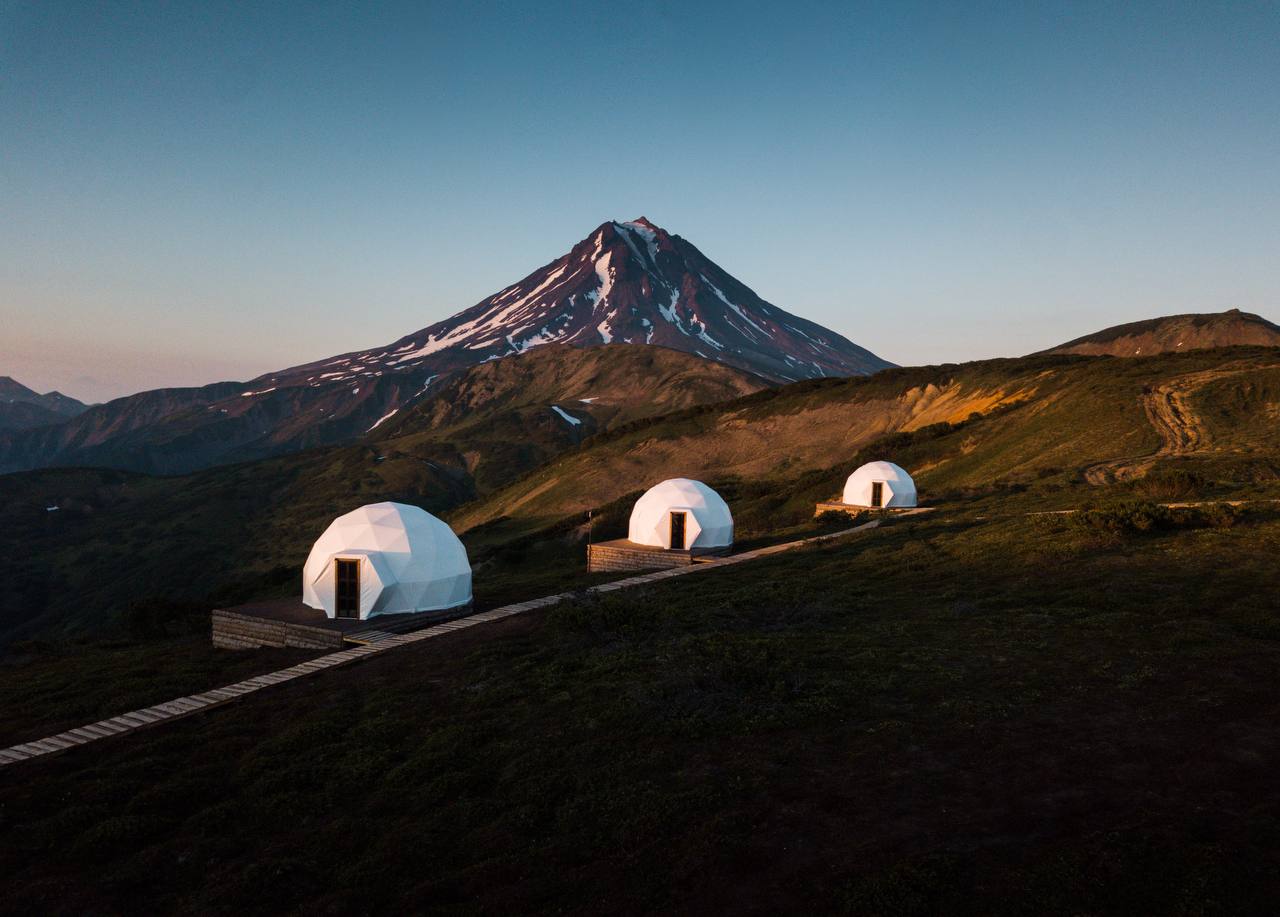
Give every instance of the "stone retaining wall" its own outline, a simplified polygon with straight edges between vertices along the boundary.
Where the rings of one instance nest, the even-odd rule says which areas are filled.
[[[345,639],[340,631],[300,624],[279,621],[217,609],[212,612],[212,642],[215,647],[230,649],[251,649],[263,647],[287,647],[325,650],[342,648]]]
[[[660,551],[631,549],[609,544],[593,544],[588,547],[588,571],[595,572],[660,569],[688,566],[694,562],[693,555],[686,551]]]
[[[858,513],[871,510],[870,508],[850,505],[840,502],[821,502],[816,504],[815,513],[815,518],[822,515],[825,512],[842,512],[852,517],[857,515]]]

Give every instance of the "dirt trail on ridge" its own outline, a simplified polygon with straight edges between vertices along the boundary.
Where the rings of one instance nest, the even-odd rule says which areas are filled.
[[[1107,461],[1087,468],[1084,476],[1090,484],[1097,485],[1141,477],[1159,458],[1189,455],[1209,451],[1212,445],[1212,437],[1203,420],[1190,405],[1190,396],[1197,390],[1210,383],[1249,371],[1245,369],[1228,370],[1210,370],[1191,374],[1145,388],[1140,398],[1148,420],[1162,440],[1162,444],[1155,452],[1142,456]]]

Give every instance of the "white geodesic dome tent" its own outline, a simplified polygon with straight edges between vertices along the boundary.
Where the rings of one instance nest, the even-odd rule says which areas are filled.
[[[885,461],[874,461],[861,466],[848,477],[843,491],[842,502],[852,506],[898,508],[915,507],[917,503],[916,487],[910,475],[898,465]],[[875,503],[878,483],[880,501]]]
[[[329,618],[338,616],[338,561],[344,561],[345,576],[356,575],[354,584],[345,587],[358,592],[358,613],[342,615],[366,619],[379,615],[441,610],[465,605],[472,600],[471,569],[465,548],[447,524],[418,507],[390,502],[366,505],[334,520],[314,544],[303,570],[303,604],[325,611]]]
[[[628,540],[636,544],[672,549],[673,528],[676,523],[672,515],[683,514],[684,550],[729,547],[733,541],[733,520],[728,506],[718,493],[700,481],[678,478],[664,481],[650,488],[636,503],[630,516]]]

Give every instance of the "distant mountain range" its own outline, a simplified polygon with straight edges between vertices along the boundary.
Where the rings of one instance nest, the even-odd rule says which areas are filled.
[[[1257,315],[1234,309],[1221,313],[1180,314],[1114,326],[1070,341],[1044,352],[1123,356],[1151,356],[1159,353],[1242,345],[1280,346],[1280,327]]]
[[[835,333],[768,303],[703,255],[695,246],[642,218],[632,222],[605,222],[564,256],[465,311],[380,348],[358,351],[268,374],[246,383],[227,382],[196,388],[155,390],[97,405],[64,422],[0,430],[0,473],[51,466],[90,465],[159,473],[178,473],[356,439],[383,425],[463,370],[550,344],[586,347],[607,344],[657,345],[737,369],[769,383],[870,373],[893,365]]]
[[[38,393],[8,376],[2,376],[0,380],[0,430],[20,430],[60,423],[83,412],[88,407],[80,401],[55,391],[43,394]]]

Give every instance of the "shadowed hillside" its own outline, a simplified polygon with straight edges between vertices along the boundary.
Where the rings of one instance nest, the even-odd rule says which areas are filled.
[[[53,469],[0,476],[0,573],[11,586],[0,595],[0,641],[53,628],[90,631],[165,602],[200,615],[212,604],[295,590],[305,551],[331,519],[361,504],[389,499],[415,503],[437,514],[489,491],[580,442],[586,434],[662,412],[757,391],[766,383],[744,371],[660,347],[614,345],[582,349],[556,345],[470,369],[402,418],[390,417],[359,443],[213,469],[175,478],[99,469]]]

